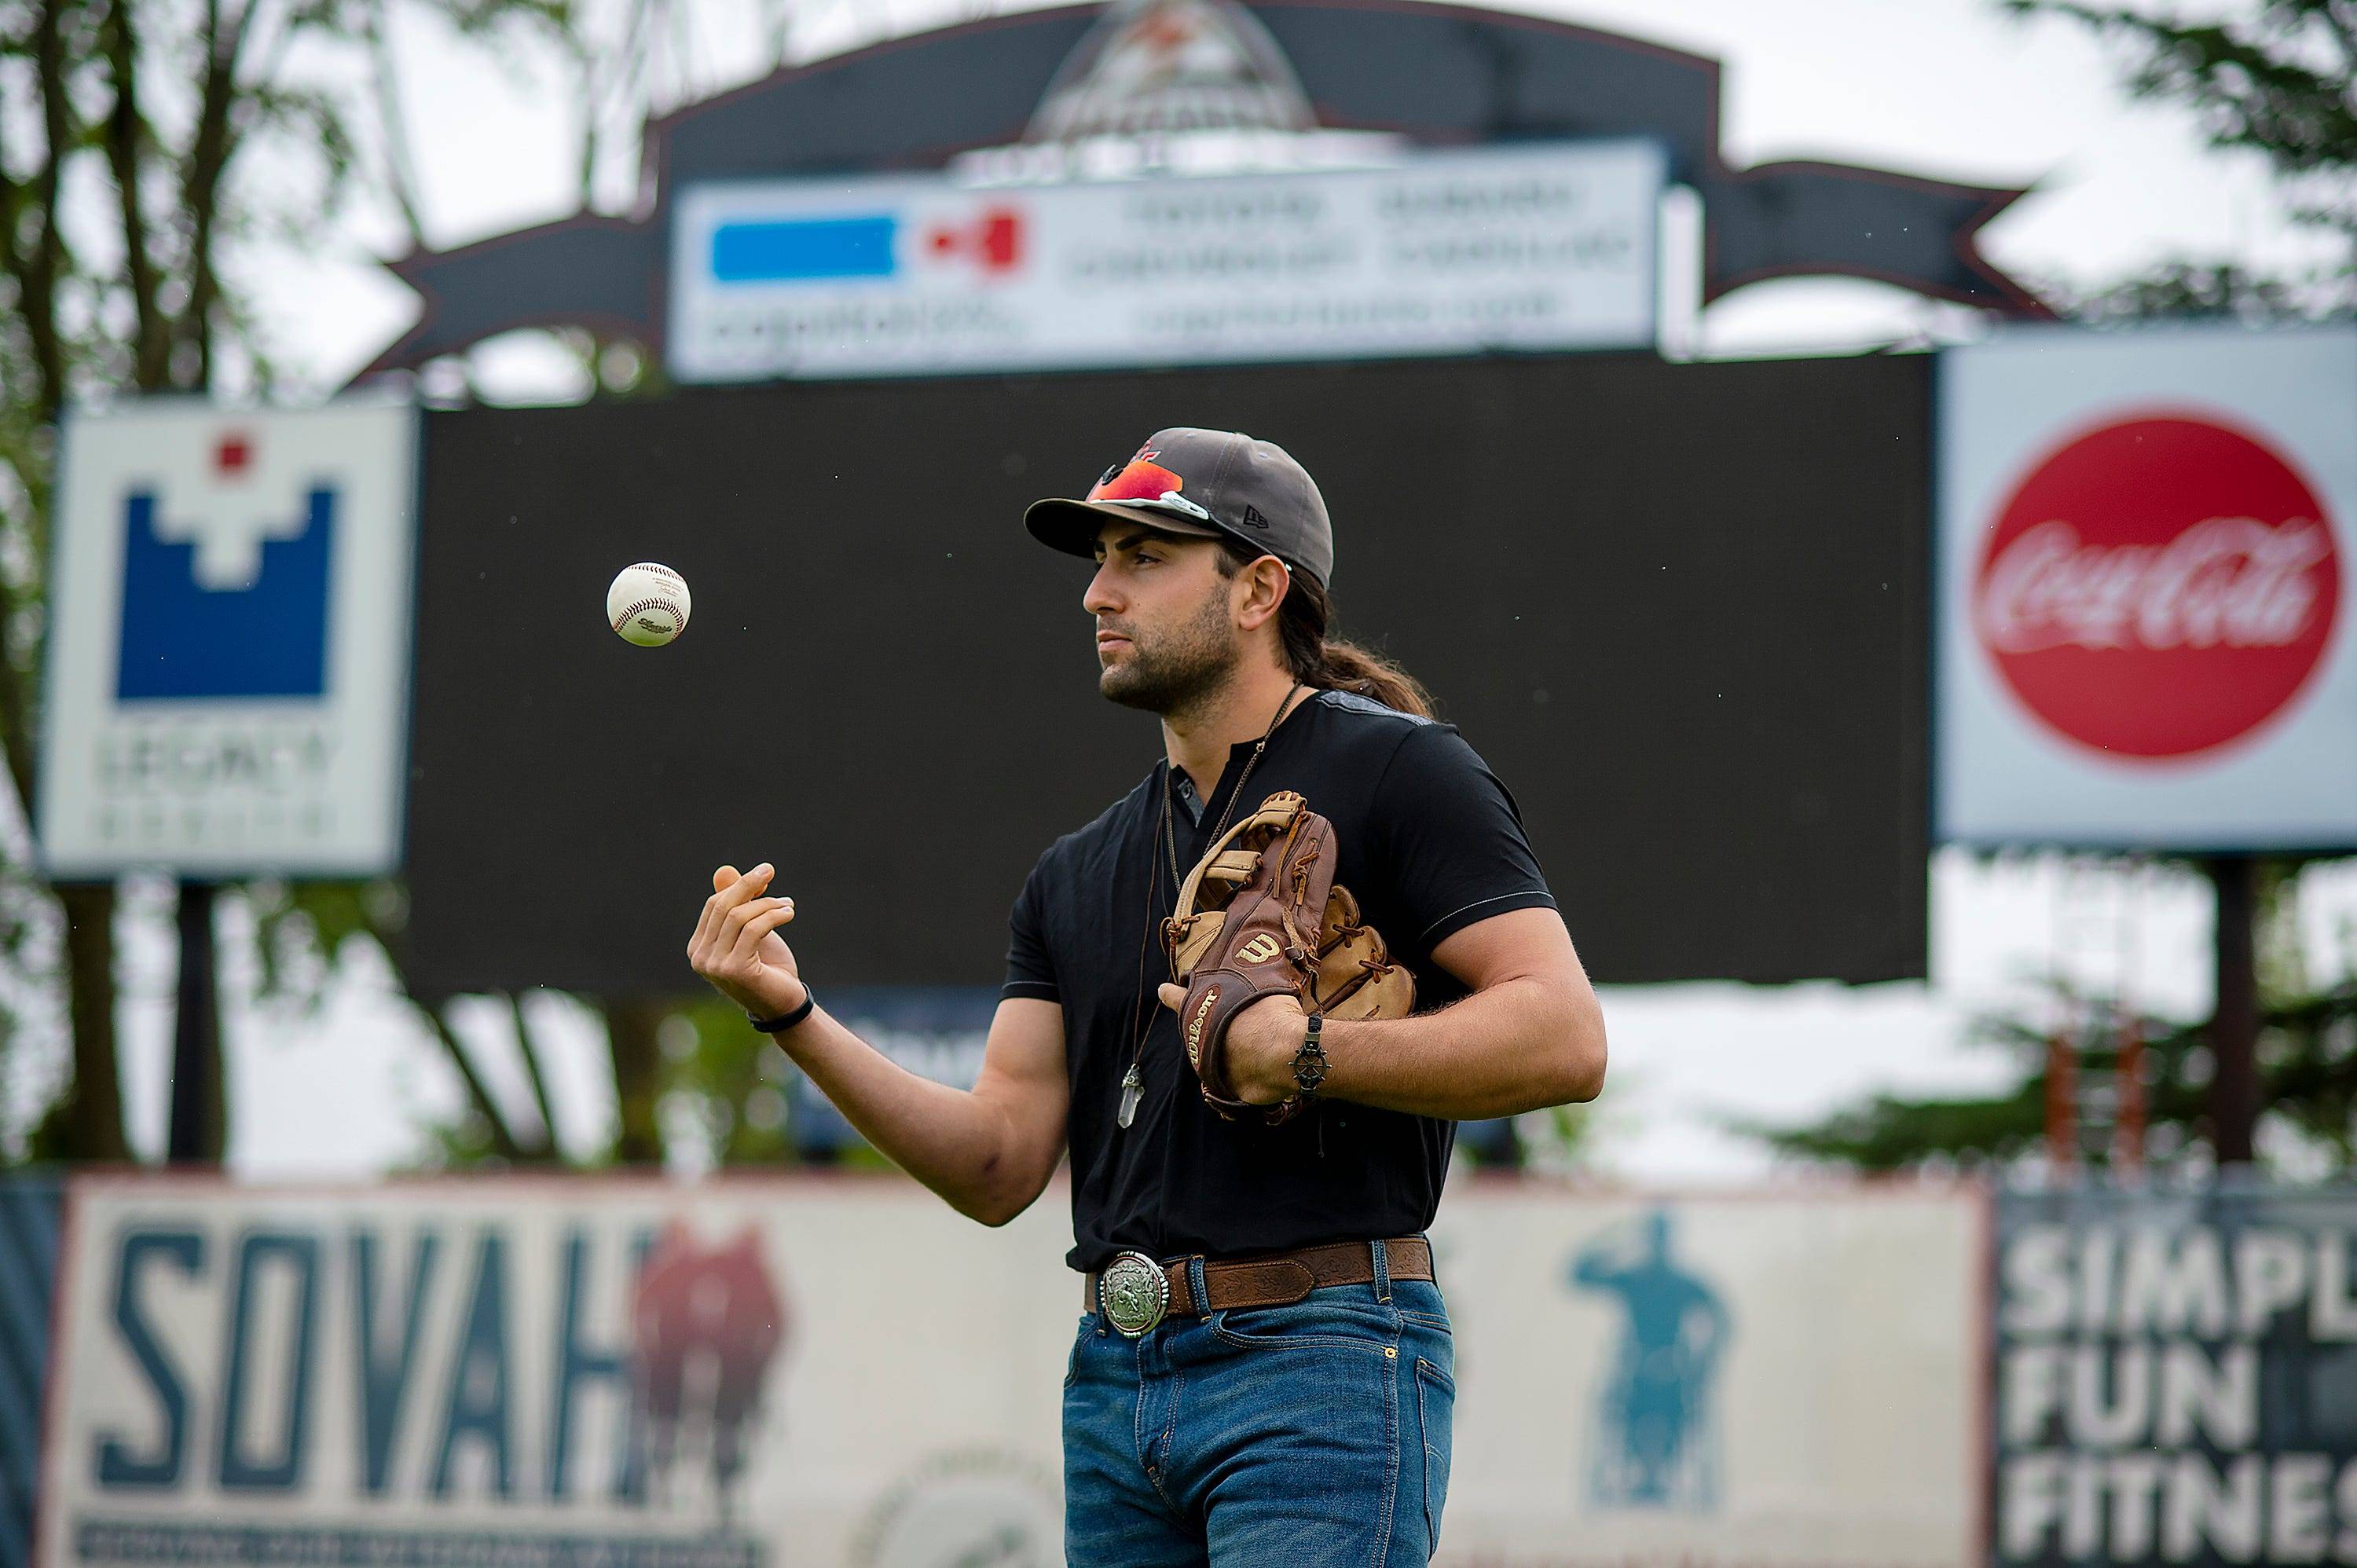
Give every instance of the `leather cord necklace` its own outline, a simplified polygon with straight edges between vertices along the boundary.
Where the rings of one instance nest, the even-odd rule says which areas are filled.
[[[1146,959],[1155,929],[1162,860],[1154,856],[1145,924],[1139,953],[1136,1000],[1133,1012],[1134,1058],[1121,1082],[1121,1095],[1116,1114],[1117,1126],[1125,1130],[1133,1124],[1143,1091],[1142,1058],[1153,1015],[1144,1009]],[[1210,841],[1216,842],[1226,829],[1255,764],[1303,685],[1295,682],[1247,761]],[[1171,782],[1175,766],[1167,763],[1157,848],[1167,847],[1175,893],[1183,881],[1177,861]]]

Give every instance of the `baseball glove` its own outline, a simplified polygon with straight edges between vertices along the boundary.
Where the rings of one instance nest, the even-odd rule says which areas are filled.
[[[1336,854],[1334,829],[1295,791],[1277,792],[1210,846],[1181,886],[1175,913],[1163,923],[1163,938],[1175,982],[1188,988],[1180,1016],[1181,1037],[1205,1101],[1228,1120],[1258,1111],[1271,1126],[1297,1116],[1306,1103],[1297,1095],[1272,1106],[1252,1107],[1236,1098],[1225,1068],[1227,1025],[1248,1004],[1278,993],[1293,995],[1308,1014],[1347,1020],[1406,1016],[1414,1005],[1414,976],[1391,960],[1381,935],[1364,922],[1354,897],[1333,880]]]

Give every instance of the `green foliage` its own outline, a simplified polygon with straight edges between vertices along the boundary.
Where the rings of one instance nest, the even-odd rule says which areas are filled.
[[[2127,87],[2137,97],[2190,108],[2212,147],[2260,153],[2294,194],[2301,220],[2357,234],[2357,4],[2350,0],[2266,0],[2244,16],[2196,21],[2147,6],[2087,5],[2072,0],[2000,0],[2012,15],[2069,17],[2118,42],[2129,52]]]
[[[1879,1095],[1810,1126],[1777,1129],[1753,1124],[1743,1128],[1788,1155],[1878,1173],[1924,1167],[2003,1165],[2043,1156],[2050,1046],[2043,1030],[2017,1015],[1993,1015],[1975,1021],[1975,1043],[2009,1052],[2022,1075],[2013,1089],[1991,1097],[1919,1100]],[[2263,1005],[2259,1051],[2262,1158],[2290,1162],[2303,1172],[2357,1173],[2357,978]],[[2148,1162],[2158,1167],[2192,1158],[2204,1138],[2211,1068],[2207,1022],[2144,1015],[2136,1021],[2144,1038]],[[2108,1069],[2123,1035],[2101,1000],[2076,996],[2058,985],[2050,993],[2059,1011],[2088,1022],[2077,1042],[2082,1071]],[[2082,1148],[2082,1157],[2097,1167],[2113,1163],[2108,1148]]]
[[[2136,274],[2090,289],[2050,282],[2038,290],[2062,317],[2100,327],[2159,318],[2231,319],[2252,324],[2357,317],[2357,0],[2266,0],[2243,16],[2191,22],[2154,5],[2091,5],[2071,0],[1996,0],[2011,16],[2068,18],[2113,41],[2124,52],[2125,85],[2136,97],[2190,110],[2212,147],[2259,154],[2267,161],[2297,221],[2346,237],[2339,260],[2290,275],[2269,275],[2228,257],[2170,257]]]
[[[2049,282],[2038,291],[2063,317],[2097,328],[2120,327],[2158,319],[2232,321],[2252,326],[2333,319],[2357,313],[2357,273],[2348,269],[2297,279],[2260,274],[2234,262],[2177,257],[2165,260],[2141,273],[2087,290]]]
[[[684,1122],[697,1130],[704,1159],[716,1166],[778,1165],[794,1163],[786,1085],[794,1070],[780,1047],[748,1028],[742,1010],[716,995],[681,1006],[661,1024],[657,1034],[664,1062],[662,1096],[670,1123]]]
[[[506,48],[529,38],[571,42],[571,0],[26,0],[0,5],[0,751],[21,819],[31,792],[57,417],[70,402],[131,392],[269,392],[284,371],[263,333],[261,302],[237,262],[259,243],[329,244],[358,194],[390,191],[414,216],[414,199],[403,177],[398,105],[382,46],[397,12],[432,20],[478,47]],[[58,1101],[29,1133],[32,1152],[118,1158],[112,890],[61,895],[40,879],[19,827],[0,837],[0,1091],[31,1077],[14,1063],[26,1006],[70,1018],[70,1064]],[[384,892],[334,886],[264,891],[265,984],[287,984],[281,959],[302,950],[334,956],[351,934],[382,935],[364,916]],[[28,1110],[0,1100],[0,1161],[10,1157]],[[515,1144],[484,1100],[494,1148]],[[81,940],[62,942],[69,907]],[[431,1017],[437,1036],[456,1051],[446,1026]]]

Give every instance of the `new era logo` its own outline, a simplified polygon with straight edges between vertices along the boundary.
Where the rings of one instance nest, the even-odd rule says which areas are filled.
[[[1254,507],[1248,504],[1244,510],[1241,521],[1243,525],[1263,530],[1268,529],[1271,525],[1268,520]]]

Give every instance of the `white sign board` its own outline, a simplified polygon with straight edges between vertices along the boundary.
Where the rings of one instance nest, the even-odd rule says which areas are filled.
[[[143,865],[194,875],[382,874],[396,866],[400,851],[414,545],[415,415],[411,407],[372,400],[304,411],[230,412],[193,400],[165,400],[70,415],[64,430],[36,824],[44,865],[53,877],[103,876]]]
[[[901,1178],[824,1176],[706,1185],[608,1179],[439,1181],[343,1193],[275,1193],[214,1183],[92,1176],[74,1183],[60,1273],[36,1563],[53,1568],[199,1561],[324,1564],[611,1564],[620,1568],[927,1568],[961,1562],[1044,1568],[1063,1563],[1060,1384],[1081,1318],[1061,1185],[1005,1229],[977,1227]],[[1539,1568],[1694,1563],[1957,1566],[1977,1558],[1980,1202],[1969,1193],[1831,1192],[1796,1198],[1592,1197],[1534,1183],[1482,1185],[1450,1195],[1433,1240],[1457,1340],[1454,1450],[1437,1563]]]
[[[2357,650],[2348,584],[2357,526],[2357,329],[2179,327],[2124,332],[2024,328],[1942,356],[1939,419],[1936,832],[1948,842],[2233,851],[2357,845]]]
[[[1649,142],[1523,145],[1421,156],[1390,168],[993,188],[963,188],[938,175],[688,186],[673,210],[667,363],[679,381],[1347,358],[1529,349],[1651,347],[1654,339],[1657,208],[1666,172],[1663,151]]]

